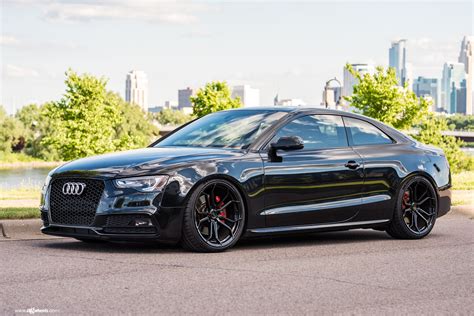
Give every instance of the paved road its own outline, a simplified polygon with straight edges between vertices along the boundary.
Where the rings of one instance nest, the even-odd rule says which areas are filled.
[[[67,239],[10,241],[0,242],[0,314],[12,314],[17,310],[31,308],[57,310],[62,314],[113,314],[124,313],[141,314],[172,313],[215,314],[223,312],[230,314],[264,314],[339,313],[371,314],[375,313],[412,314],[465,314],[474,313],[474,221],[460,215],[449,215],[439,220],[430,236],[420,241],[403,241],[390,239],[382,232],[366,230],[319,234],[310,236],[247,241],[228,252],[217,254],[202,254],[188,253],[176,248],[150,245],[120,244],[90,245]]]

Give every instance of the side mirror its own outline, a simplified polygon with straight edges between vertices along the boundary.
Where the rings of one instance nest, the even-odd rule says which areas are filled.
[[[283,161],[281,157],[277,156],[277,152],[278,150],[282,150],[286,151],[303,149],[304,147],[304,143],[301,137],[297,136],[287,136],[289,137],[284,136],[284,137],[279,138],[276,143],[272,143],[270,144],[270,148],[268,154],[271,161],[279,162]]]

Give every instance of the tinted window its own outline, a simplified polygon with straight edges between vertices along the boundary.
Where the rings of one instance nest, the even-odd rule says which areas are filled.
[[[357,146],[358,145],[388,144],[393,141],[384,133],[379,129],[373,125],[367,122],[357,119],[345,117],[344,120],[347,128],[349,129],[353,144]]]
[[[261,110],[237,110],[233,111],[223,111],[207,115],[189,124],[156,144],[155,147],[173,146],[206,147],[231,148],[246,148],[266,129],[287,113],[282,112]]]
[[[343,122],[341,117],[332,115],[312,115],[298,118],[292,121],[280,129],[271,142],[276,142],[280,137],[287,136],[298,136],[302,138],[304,142],[304,149],[309,150],[329,148],[345,147],[348,146]]]

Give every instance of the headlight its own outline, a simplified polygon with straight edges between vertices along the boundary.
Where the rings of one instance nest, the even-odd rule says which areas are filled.
[[[160,191],[167,183],[169,177],[164,175],[159,176],[141,177],[130,178],[126,178],[114,180],[114,185],[118,188],[124,189],[127,188],[132,188],[138,191],[143,192],[147,192]]]

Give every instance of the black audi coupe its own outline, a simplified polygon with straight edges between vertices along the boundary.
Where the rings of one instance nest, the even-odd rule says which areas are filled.
[[[188,123],[155,142],[147,148],[91,157],[69,162],[55,169],[48,175],[42,191],[41,212],[43,223],[42,232],[46,234],[72,237],[85,242],[108,241],[154,241],[166,243],[179,243],[187,249],[202,252],[222,251],[231,247],[242,237],[369,228],[384,231],[395,238],[416,239],[429,235],[437,218],[447,213],[451,206],[451,179],[449,165],[442,150],[422,144],[379,122],[363,116],[339,111],[303,108],[260,107],[217,112]]]

